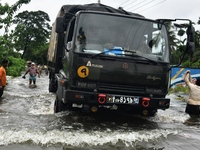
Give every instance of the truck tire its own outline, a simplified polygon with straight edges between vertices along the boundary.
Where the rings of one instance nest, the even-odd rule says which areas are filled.
[[[49,75],[49,92],[57,93],[56,92],[57,90],[57,86],[55,85],[57,85],[55,81],[55,77],[54,73],[50,72]]]
[[[157,109],[150,109],[149,111],[149,115],[148,116],[150,117],[154,117],[157,112]]]
[[[56,93],[57,89],[55,85],[52,80],[49,80],[49,92]]]
[[[57,95],[54,103],[54,113],[56,113],[64,111],[66,109],[64,107],[65,105],[62,101],[57,98]]]

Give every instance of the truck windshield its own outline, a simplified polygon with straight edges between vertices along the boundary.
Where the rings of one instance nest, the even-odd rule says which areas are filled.
[[[137,54],[156,61],[169,62],[169,49],[168,42],[167,33],[166,29],[164,25],[160,25],[156,22],[150,20],[146,20],[143,18],[137,18],[112,15],[93,13],[81,13],[78,20],[77,25],[77,30],[75,36],[75,50],[76,52],[92,54],[92,55],[96,54],[101,53],[105,55],[109,55],[119,57],[130,57],[130,50]]]

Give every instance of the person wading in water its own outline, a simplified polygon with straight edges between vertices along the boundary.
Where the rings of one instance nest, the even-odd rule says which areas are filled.
[[[191,77],[190,72],[191,71],[187,70],[184,76],[184,80],[186,84],[189,88],[189,96],[187,101],[187,105],[185,111],[187,113],[190,115],[199,115],[200,111],[200,79],[199,77],[196,81],[196,83],[192,82],[192,78]]]
[[[31,66],[26,72],[22,78],[25,78],[26,75],[29,71],[29,87],[36,87],[36,79],[37,73],[39,78],[40,78],[40,74],[37,68],[37,66],[36,68],[34,61],[33,63],[32,61]],[[33,81],[33,86],[32,84]]]
[[[4,68],[6,68],[8,64],[8,60],[3,60],[2,62],[2,66],[0,68],[0,99],[2,97],[4,90],[4,89],[6,85],[6,69]]]

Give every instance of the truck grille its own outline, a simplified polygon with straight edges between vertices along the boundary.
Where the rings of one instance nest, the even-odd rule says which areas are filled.
[[[107,92],[118,93],[131,94],[135,93],[136,94],[140,94],[145,93],[145,87],[143,86],[127,85],[117,84],[99,83],[99,86],[98,91],[101,92]]]

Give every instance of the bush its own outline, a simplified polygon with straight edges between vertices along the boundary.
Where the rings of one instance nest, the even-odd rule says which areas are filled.
[[[24,60],[20,58],[14,58],[13,56],[9,56],[8,59],[9,63],[7,69],[7,75],[15,77],[18,76],[22,75],[21,74],[21,72],[25,70],[25,64],[26,64],[25,60]]]
[[[168,93],[170,94],[173,93],[177,93],[182,92],[186,94],[189,94],[189,88],[187,86],[179,85],[175,85],[175,87],[174,88],[170,88]]]

